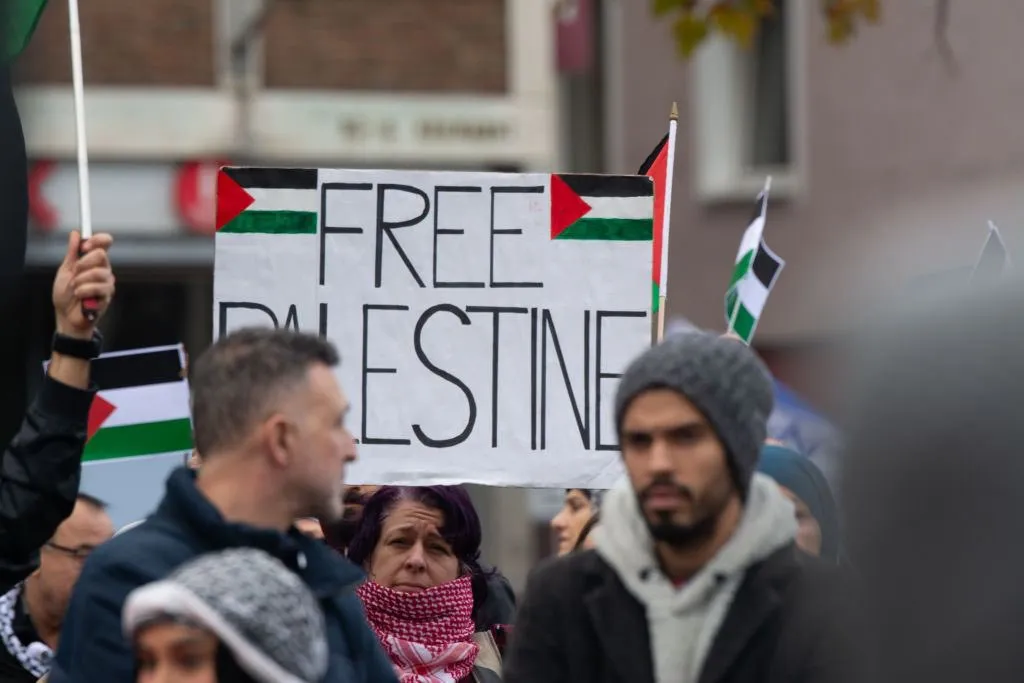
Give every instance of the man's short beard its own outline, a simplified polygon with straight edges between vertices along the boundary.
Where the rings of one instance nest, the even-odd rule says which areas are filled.
[[[685,525],[673,522],[668,516],[655,522],[647,519],[647,525],[654,540],[658,542],[662,542],[675,549],[681,550],[701,545],[714,535],[721,513],[721,509],[715,514],[706,516],[700,519],[693,524]]]
[[[690,524],[681,524],[672,520],[672,513],[668,512],[657,514],[657,519],[653,521],[644,513],[644,518],[652,537],[655,541],[664,543],[677,550],[683,550],[699,546],[711,538],[716,532],[720,518],[727,507],[730,499],[730,490],[723,491],[720,496],[711,491],[710,499],[698,500],[689,488],[672,484],[666,479],[655,482],[646,490],[637,495],[642,511],[647,491],[655,485],[670,485],[679,487],[680,494],[694,502],[694,510],[696,514],[705,513]]]

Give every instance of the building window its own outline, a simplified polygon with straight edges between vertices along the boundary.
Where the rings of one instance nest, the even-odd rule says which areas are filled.
[[[803,106],[805,28],[802,16],[807,0],[779,0],[777,14],[763,20],[753,47],[745,49],[724,38],[716,36],[700,49],[694,59],[693,103],[695,180],[697,197],[706,200],[747,200],[760,189],[766,175],[773,175],[773,194],[794,194],[802,188],[803,154],[806,125]]]

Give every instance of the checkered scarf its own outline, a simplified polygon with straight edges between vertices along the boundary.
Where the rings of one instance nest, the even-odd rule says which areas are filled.
[[[415,593],[399,592],[368,580],[356,590],[364,606],[369,623],[376,633],[395,668],[401,683],[456,683],[471,674],[480,647],[473,642],[474,624],[472,616],[473,602],[471,578],[467,575],[450,582]]]

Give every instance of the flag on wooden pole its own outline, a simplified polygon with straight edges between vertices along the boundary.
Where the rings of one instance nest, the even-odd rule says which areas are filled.
[[[771,180],[769,176],[762,191],[757,197],[754,215],[742,239],[725,299],[726,320],[728,324],[727,333],[732,332],[746,343],[750,343],[769,294],[786,263],[768,248],[763,238]]]
[[[670,114],[669,130],[640,167],[637,175],[646,175],[653,179],[655,187],[652,286],[652,311],[658,313],[658,338],[662,338],[664,331],[664,304],[667,293],[669,238],[675,142],[678,114],[678,107],[674,102]]]
[[[970,282],[979,284],[998,280],[1004,275],[1011,265],[1008,251],[997,226],[990,220],[988,224],[989,231],[981,252],[970,276]]]

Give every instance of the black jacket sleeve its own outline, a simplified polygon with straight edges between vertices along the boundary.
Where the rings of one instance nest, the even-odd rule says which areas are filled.
[[[51,538],[59,524],[71,514],[79,488],[81,476],[81,459],[85,443],[88,414],[94,392],[76,389],[46,377],[39,393],[29,408],[19,431],[0,458],[0,593],[4,593],[29,575],[38,566],[38,550]]]
[[[515,622],[516,598],[509,580],[499,572],[493,569],[494,573],[487,577],[487,596],[476,615],[476,631],[487,631],[499,625],[511,625]],[[490,570],[484,566],[485,571]]]

